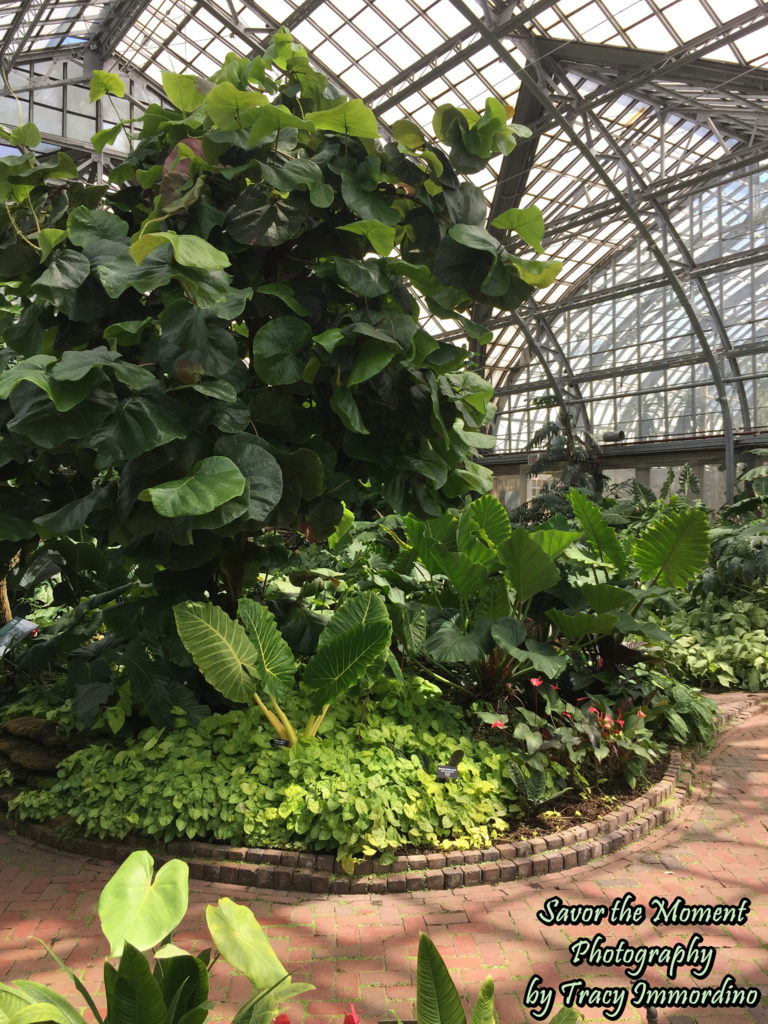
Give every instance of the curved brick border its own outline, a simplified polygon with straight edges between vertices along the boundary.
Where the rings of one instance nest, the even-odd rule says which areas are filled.
[[[690,762],[674,749],[665,777],[644,794],[596,821],[532,840],[496,844],[486,849],[400,856],[386,866],[376,858],[365,858],[356,864],[354,876],[345,875],[334,855],[228,846],[181,840],[158,846],[138,839],[116,842],[61,837],[51,826],[10,821],[5,813],[0,815],[0,827],[48,846],[89,857],[120,862],[134,850],[148,847],[159,865],[177,856],[188,861],[191,877],[203,880],[286,891],[320,893],[400,893],[408,891],[453,889],[463,886],[512,881],[572,868],[613,852],[645,836],[677,815],[688,795]],[[751,695],[721,712],[720,730],[749,717],[766,695]],[[694,760],[703,750],[699,747],[685,751]]]

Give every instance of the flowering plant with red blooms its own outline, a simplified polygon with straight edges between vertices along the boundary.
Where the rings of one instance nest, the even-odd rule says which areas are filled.
[[[283,1013],[279,1013],[273,1020],[272,1024],[291,1024],[290,1019],[287,1014]]]
[[[530,679],[531,686],[539,688],[543,684],[543,680],[538,677],[534,677]]]
[[[502,721],[496,721],[492,723],[491,724],[491,728],[505,729],[506,728],[506,724]]]
[[[353,1004],[350,1004],[350,1011],[346,1013],[344,1017],[343,1024],[360,1024],[360,1020],[356,1012]]]

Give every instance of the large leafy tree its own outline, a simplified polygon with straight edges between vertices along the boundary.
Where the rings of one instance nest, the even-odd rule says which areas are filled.
[[[459,321],[481,343],[486,334],[466,318],[474,303],[511,309],[557,273],[558,263],[518,258],[485,230],[486,204],[479,189],[456,175],[481,169],[494,154],[509,152],[522,129],[508,123],[506,107],[491,98],[482,114],[443,106],[434,118],[438,146],[410,122],[397,122],[388,142],[362,101],[340,98],[283,30],[263,57],[250,61],[230,56],[211,81],[171,73],[163,76],[170,107],[150,106],[132,137],[133,152],[111,172],[108,186],[82,184],[65,154],[39,157],[33,152],[40,134],[29,124],[5,135],[20,153],[0,160],[0,278],[5,299],[0,317],[0,566],[41,547],[82,558],[87,544],[122,554],[167,610],[177,600],[210,596],[233,613],[251,570],[264,559],[263,527],[298,528],[314,539],[327,536],[342,516],[342,502],[356,509],[381,506],[430,516],[467,492],[486,490],[489,474],[471,460],[492,414],[490,385],[471,369],[466,350],[434,337],[420,326],[424,310]],[[509,211],[501,222],[540,252],[543,225],[537,211]],[[115,76],[97,71],[91,96],[122,89]],[[125,609],[111,627],[135,638],[139,628]],[[98,148],[117,138],[118,126],[93,138]]]

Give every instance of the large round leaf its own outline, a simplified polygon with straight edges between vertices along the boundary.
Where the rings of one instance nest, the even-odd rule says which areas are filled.
[[[707,515],[702,509],[688,508],[669,512],[664,517],[653,522],[638,539],[633,548],[632,553],[643,580],[657,579],[663,586],[678,587],[685,586],[706,565],[709,553]]]
[[[158,514],[168,518],[203,515],[212,511],[231,499],[243,494],[246,484],[245,477],[230,459],[220,456],[212,456],[197,462],[188,476],[145,489],[138,497],[142,500],[149,500]]]
[[[206,919],[214,944],[229,965],[245,974],[257,989],[269,989],[290,977],[274,952],[266,936],[249,908],[235,903],[224,896],[215,907],[210,905],[206,908]]]
[[[144,850],[132,853],[123,863],[104,888],[98,901],[98,912],[103,932],[110,943],[110,956],[120,956],[127,941],[138,950],[146,950],[155,945],[176,928],[187,912],[189,867],[181,860],[171,860],[160,868],[153,884],[152,877],[154,862],[150,854]]]

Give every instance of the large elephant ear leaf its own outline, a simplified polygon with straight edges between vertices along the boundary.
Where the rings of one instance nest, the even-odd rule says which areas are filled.
[[[209,905],[206,910],[206,919],[214,944],[228,964],[245,975],[258,990],[271,989],[286,979],[290,982],[290,977],[273,950],[261,927],[249,908],[235,903],[227,897],[222,897],[216,906]]]
[[[466,1024],[466,1019],[462,1005],[455,986],[443,960],[431,939],[422,933],[419,940],[417,963],[417,1024]]]
[[[560,582],[560,573],[554,561],[532,538],[527,529],[519,528],[514,531],[509,538],[498,547],[498,554],[505,567],[505,575],[516,593],[516,605],[519,609],[534,595]]]
[[[632,551],[634,560],[640,571],[640,579],[657,581],[667,587],[682,587],[692,580],[705,566],[709,557],[708,524],[706,513],[701,509],[687,508],[669,511],[664,517],[653,522],[636,541]]]
[[[585,539],[603,561],[614,565],[623,576],[627,572],[628,564],[626,555],[616,532],[603,518],[599,508],[580,492],[572,488],[568,495],[576,520],[584,533]]]
[[[228,699],[237,702],[246,703],[252,700],[254,685],[249,670],[255,669],[257,662],[257,653],[242,626],[227,616],[223,610],[211,604],[187,602],[174,607],[174,615],[179,636],[183,644],[208,682]]]
[[[265,693],[272,696],[279,702],[283,699],[294,683],[296,665],[291,649],[278,629],[274,616],[265,606],[247,598],[242,598],[238,605],[238,611],[255,651],[255,662],[251,672],[260,682]]]
[[[385,657],[391,640],[392,626],[383,599],[373,591],[366,591],[345,602],[332,618],[320,637],[317,651],[308,662],[304,676],[304,683],[312,693],[312,711],[317,713],[356,683],[369,668]]]
[[[187,912],[189,867],[182,861],[174,859],[161,866],[153,883],[152,878],[154,863],[150,854],[144,850],[132,853],[122,864],[103,889],[98,904],[98,912],[103,932],[110,943],[110,956],[120,956],[127,941],[138,950],[145,950],[155,945],[176,928]]]

